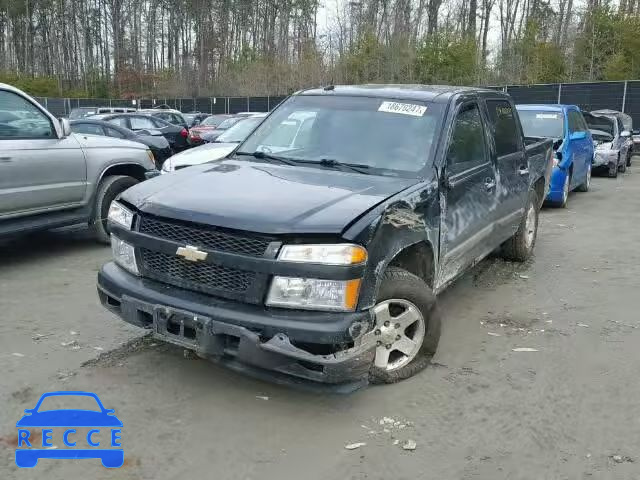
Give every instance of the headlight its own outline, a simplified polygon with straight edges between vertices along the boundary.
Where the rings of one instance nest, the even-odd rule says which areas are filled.
[[[283,277],[277,276],[273,278],[266,304],[270,306],[276,306],[292,308],[343,311],[352,311],[356,308],[361,279],[342,281]]]
[[[132,225],[133,219],[134,214],[120,203],[116,201],[113,201],[110,206],[108,214],[108,221],[115,223],[124,228],[130,230]]]
[[[330,265],[348,265],[362,263],[367,260],[367,251],[361,246],[350,244],[338,244],[328,245],[319,244],[315,245],[284,245],[277,259],[284,261],[325,264]]]
[[[154,155],[153,154],[150,149],[147,149],[146,152],[151,162],[154,166],[154,168],[156,164]]]
[[[163,164],[161,169],[161,173],[170,173],[174,171],[173,162],[171,158],[168,158]]]
[[[123,268],[133,274],[139,275],[139,272],[136,261],[134,247],[131,245],[112,234],[111,237],[111,244],[114,261]]]

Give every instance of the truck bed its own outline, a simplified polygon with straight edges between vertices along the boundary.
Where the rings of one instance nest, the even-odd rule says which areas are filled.
[[[553,166],[553,140],[545,138],[525,137],[525,149],[528,160],[529,172],[529,178],[530,186],[536,185],[540,178],[544,178],[544,187],[543,194],[539,200],[541,205],[546,197],[550,187],[550,179]]]

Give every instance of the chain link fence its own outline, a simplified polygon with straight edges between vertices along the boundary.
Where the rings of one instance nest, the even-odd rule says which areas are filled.
[[[197,112],[216,114],[230,114],[249,111],[260,112],[269,111],[279,104],[287,96],[262,96],[260,97],[211,97],[189,98],[164,98],[131,100],[121,99],[73,98],[35,97],[40,103],[54,115],[60,117],[67,117],[72,109],[82,107],[107,107],[116,108],[120,107],[151,108],[161,105],[166,105],[184,113]]]
[[[573,83],[560,83],[533,85],[510,85],[488,87],[509,93],[516,103],[574,104],[587,111],[605,108],[622,111],[632,116],[635,125],[640,126],[640,81],[630,81]],[[287,96],[256,96],[254,97],[216,97],[140,99],[135,101],[119,99],[89,99],[67,98],[37,97],[38,101],[53,114],[57,116],[68,116],[71,110],[78,107],[128,107],[151,108],[160,105],[167,105],[184,113],[197,112],[216,114],[225,113],[229,114],[247,111],[263,112],[272,110]]]

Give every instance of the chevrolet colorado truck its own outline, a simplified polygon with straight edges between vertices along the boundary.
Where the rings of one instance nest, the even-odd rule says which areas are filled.
[[[302,91],[286,99],[228,158],[158,177],[125,191],[112,205],[109,215],[115,259],[99,270],[97,288],[102,305],[129,323],[151,330],[161,338],[233,368],[280,381],[333,384],[335,389],[402,380],[422,370],[435,352],[441,331],[435,296],[464,272],[496,249],[515,262],[530,258],[536,241],[539,206],[546,193],[553,142],[541,141],[527,149],[512,98],[500,92],[460,87],[378,86],[334,86]],[[295,141],[286,150],[276,146],[293,118],[305,118]]]
[[[127,188],[145,179],[146,173],[155,171],[154,157],[145,145],[127,140],[72,133],[69,121],[65,119],[58,120],[32,98],[14,87],[0,83],[0,236],[4,236],[81,224],[87,224],[98,241],[108,243],[110,239],[106,217],[112,200]]]

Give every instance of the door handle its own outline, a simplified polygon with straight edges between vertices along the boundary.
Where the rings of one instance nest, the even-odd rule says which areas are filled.
[[[494,179],[488,178],[487,177],[484,184],[487,191],[491,191],[492,190],[496,187],[496,183]]]
[[[519,176],[520,175],[524,176],[529,174],[529,168],[525,167],[522,167],[518,169]]]

